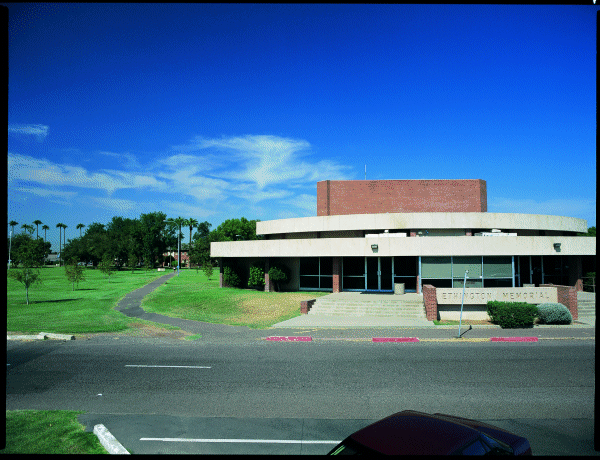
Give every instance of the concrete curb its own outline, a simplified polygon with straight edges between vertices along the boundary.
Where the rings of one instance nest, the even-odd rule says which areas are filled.
[[[130,454],[118,441],[106,428],[103,424],[98,424],[94,426],[93,432],[98,438],[100,442],[107,451],[111,454]]]
[[[272,341],[308,341],[308,342],[312,341],[312,337],[308,336],[269,336],[271,337],[266,337],[265,340]]]
[[[7,335],[7,340],[44,340],[48,339],[59,340],[75,340],[75,335],[49,333],[41,332],[36,335]]]

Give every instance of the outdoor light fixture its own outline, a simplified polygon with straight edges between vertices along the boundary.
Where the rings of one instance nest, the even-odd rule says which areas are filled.
[[[372,244],[371,247],[372,250],[376,250],[378,249],[378,245],[376,244]]]
[[[562,243],[554,243],[553,246],[556,252],[560,252],[561,244]]]

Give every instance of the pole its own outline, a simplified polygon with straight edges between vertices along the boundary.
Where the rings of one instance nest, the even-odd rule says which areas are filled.
[[[468,271],[467,269],[465,272],[464,278],[463,289],[461,305],[461,309],[459,321],[459,329],[458,338],[462,337],[461,336],[460,332],[462,319],[462,315],[464,302],[464,296],[465,292],[466,282]]]
[[[8,267],[10,270],[11,259],[11,255],[10,257],[11,252],[12,238],[12,231],[11,229],[9,239],[10,237],[9,244],[9,254]]]
[[[178,261],[177,272],[177,276],[179,276],[179,272],[180,258],[180,231],[178,234]]]

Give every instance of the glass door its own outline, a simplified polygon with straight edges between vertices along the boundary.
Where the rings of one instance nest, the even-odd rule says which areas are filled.
[[[392,274],[392,257],[380,257],[380,285],[379,289],[382,290],[389,290],[387,291],[393,290]]]
[[[367,275],[367,290],[379,290],[379,257],[366,257]]]

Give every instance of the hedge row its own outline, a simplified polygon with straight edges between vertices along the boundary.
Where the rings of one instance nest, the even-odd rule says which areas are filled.
[[[532,327],[537,316],[543,324],[570,324],[572,321],[572,316],[567,308],[563,305],[559,303],[534,305],[522,302],[511,302],[491,301],[487,303],[487,312],[492,322],[497,324],[504,328],[515,328]]]

